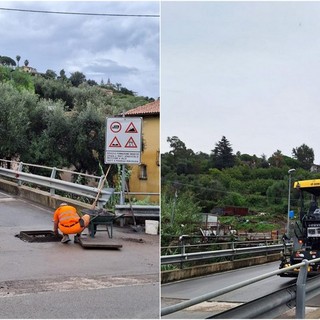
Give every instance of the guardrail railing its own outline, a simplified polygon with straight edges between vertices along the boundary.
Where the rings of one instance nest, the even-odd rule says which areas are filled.
[[[305,306],[306,296],[314,297],[320,293],[319,278],[317,277],[313,279],[307,280],[308,265],[320,262],[320,258],[311,260],[304,260],[300,263],[281,269],[276,270],[238,283],[213,292],[208,293],[177,304],[165,307],[161,309],[161,316],[168,315],[214,298],[273,276],[287,272],[294,269],[299,269],[298,277],[295,285],[291,286],[292,290],[285,289],[281,290],[273,295],[272,294],[245,304],[239,307],[230,310],[230,312],[224,312],[221,317],[225,319],[230,318],[242,319],[257,318],[273,318],[282,314],[285,309],[291,309],[296,306],[296,319],[305,319]],[[209,318],[219,318],[219,314],[211,317]],[[255,304],[256,307],[251,306]]]
[[[97,207],[102,208],[107,203],[114,191],[112,188],[103,188],[102,184],[105,176],[96,176],[53,167],[50,167],[19,162],[0,159],[0,176],[6,177],[11,179],[21,186],[24,183],[47,188],[52,196],[55,195],[56,190],[58,190],[91,199],[95,199],[100,189],[101,189],[99,197],[97,201]],[[83,179],[89,179],[91,183],[97,185],[95,186],[85,185],[80,183],[65,181],[59,178],[58,174],[71,174],[76,177],[76,181],[80,181]],[[42,175],[40,175],[31,173],[29,172],[41,170]]]
[[[185,253],[173,255],[165,256],[161,256],[161,263],[162,265],[178,263],[182,264],[183,262],[187,262],[196,261],[215,258],[226,257],[235,257],[239,255],[249,254],[262,253],[268,253],[278,251],[283,249],[283,245],[279,244],[277,245],[263,246],[238,248],[221,250],[211,251],[207,252]]]
[[[215,243],[207,244],[209,243],[194,245],[185,244],[183,240],[183,236],[180,237],[181,242],[180,246],[161,247],[161,252],[174,251],[179,251],[179,253],[168,255],[161,255],[161,265],[175,264],[179,264],[181,269],[183,268],[183,264],[187,262],[194,262],[224,257],[230,257],[232,260],[238,256],[249,254],[253,255],[258,254],[262,254],[266,255],[269,253],[278,252],[284,249],[283,243],[274,244],[278,241],[271,240],[259,241],[240,241]],[[291,247],[293,243],[287,243],[286,248]],[[215,250],[210,250],[210,248],[220,248]],[[221,249],[226,248],[228,249]]]

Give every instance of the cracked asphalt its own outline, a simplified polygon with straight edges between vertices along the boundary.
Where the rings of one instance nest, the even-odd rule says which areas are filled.
[[[112,241],[122,244],[122,248],[117,250],[91,249],[85,249],[72,241],[67,244],[63,244],[59,242],[31,242],[23,241],[16,236],[22,231],[52,230],[52,210],[12,196],[0,191],[0,319],[7,319],[82,319],[159,319],[160,302],[159,285],[159,236],[145,234],[144,232],[135,232],[129,228],[114,227]],[[110,241],[106,232],[98,232],[95,237],[103,241]]]

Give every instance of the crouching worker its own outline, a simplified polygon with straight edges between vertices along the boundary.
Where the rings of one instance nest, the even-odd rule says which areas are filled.
[[[75,234],[74,238],[74,242],[78,244],[82,231],[89,225],[90,219],[90,215],[86,214],[81,217],[77,212],[76,208],[65,203],[61,203],[54,213],[53,219],[54,225],[54,231],[55,235],[58,235],[58,229],[63,233],[63,237],[61,241],[62,243],[66,243],[70,241],[69,234]]]

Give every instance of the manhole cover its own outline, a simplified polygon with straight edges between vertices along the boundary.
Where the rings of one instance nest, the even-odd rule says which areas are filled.
[[[30,242],[54,242],[61,241],[62,237],[62,235],[55,236],[54,232],[51,230],[40,230],[36,231],[21,231],[19,235],[15,235],[18,237],[22,240]]]

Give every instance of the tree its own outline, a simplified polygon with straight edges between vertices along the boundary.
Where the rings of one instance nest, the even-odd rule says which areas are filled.
[[[167,142],[171,143],[170,144],[170,148],[172,148],[173,149],[169,152],[174,155],[178,155],[180,153],[184,153],[187,149],[185,143],[180,140],[177,136],[172,136],[174,137],[167,137]]]
[[[15,157],[23,155],[29,149],[29,143],[27,133],[29,126],[29,110],[35,106],[37,98],[35,95],[25,90],[21,91],[16,90],[13,86],[7,83],[0,83],[0,97],[1,95],[0,104],[0,157],[3,158],[11,159]]]
[[[59,75],[61,75],[57,78],[59,79],[65,81],[63,80],[67,80],[67,77],[64,69],[62,69],[62,71],[61,69]]]
[[[57,75],[55,72],[55,71],[48,69],[45,74],[45,78],[50,79],[56,79]]]
[[[16,66],[16,62],[11,58],[6,56],[0,56],[0,64],[4,66]]]
[[[286,181],[282,180],[278,180],[280,181],[276,181],[271,185],[269,186],[267,190],[268,204],[271,205],[277,205],[278,210],[281,212],[286,212],[287,204],[287,193],[288,187]]]
[[[87,84],[91,86],[95,86],[98,85],[96,81],[94,80],[89,79],[88,81],[87,79]]]
[[[32,76],[28,73],[24,72],[22,72],[18,69],[14,70],[12,70],[11,75],[12,82],[13,86],[19,90],[19,91],[23,90],[27,90],[33,93],[34,93],[34,85]]]
[[[134,92],[124,87],[121,87],[120,91],[121,93],[126,95],[130,95],[134,96]]]
[[[260,167],[263,168],[267,168],[269,167],[269,163],[265,154],[262,154],[261,157]]]
[[[201,219],[202,215],[200,213],[201,211],[192,194],[188,193],[170,192],[172,191],[163,190],[161,197],[161,246],[168,246],[170,242],[171,236],[191,235],[199,230],[199,228],[201,225]]]
[[[46,121],[46,128],[42,134],[42,141],[40,141],[40,144],[43,148],[42,152],[45,156],[47,163],[52,166],[57,166],[61,167],[66,165],[70,165],[70,162],[68,162],[68,157],[73,151],[73,145],[71,141],[71,136],[72,120],[68,115],[67,117],[63,105],[54,105],[46,114],[45,123]]]
[[[86,76],[81,72],[77,71],[73,73],[71,73],[71,75],[69,79],[71,82],[73,86],[77,87],[81,84],[86,81]]]
[[[268,159],[271,166],[273,166],[279,168],[283,167],[285,163],[283,154],[282,153],[280,150],[277,150],[277,151],[273,153],[271,157]]]
[[[104,143],[105,145],[104,128],[105,118],[103,114],[99,112],[92,106],[88,106],[86,109],[75,115],[72,120],[71,129],[69,133],[70,139],[70,151],[68,155],[68,159],[77,169],[77,171],[93,173],[97,172],[99,167],[99,160],[102,164],[104,160]]]
[[[11,67],[5,66],[0,66],[0,82],[10,82],[11,85],[15,88],[20,91],[25,89],[29,91],[34,92],[34,88],[33,79],[31,75],[27,73],[23,72],[22,72],[18,69],[12,69]]]
[[[178,175],[185,174],[191,174],[195,173],[196,168],[194,164],[194,153],[191,149],[187,149],[185,143],[180,140],[177,136],[167,137],[167,142],[169,142],[172,149],[168,154],[164,156],[164,160]]]
[[[16,59],[18,63],[18,68],[19,66],[19,62],[21,58],[21,57],[22,56],[18,55],[17,54]]]
[[[292,156],[297,160],[300,162],[301,166],[302,167],[306,170],[309,170],[311,167],[314,161],[314,153],[313,149],[309,147],[305,144],[303,144],[299,147],[295,148],[293,148],[292,152]]]
[[[221,169],[226,168],[233,167],[235,163],[235,155],[231,152],[233,152],[233,150],[230,143],[226,138],[224,135],[221,140],[217,143],[216,142],[216,146],[214,150],[212,150],[212,156],[214,164],[214,167]]]
[[[24,64],[26,67],[29,65],[29,61],[27,60],[26,61],[25,59]]]

